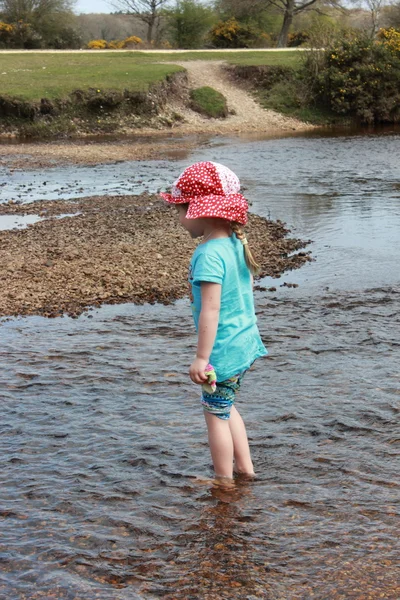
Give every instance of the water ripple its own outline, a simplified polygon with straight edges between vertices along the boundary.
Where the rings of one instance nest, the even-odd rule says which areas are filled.
[[[398,357],[399,287],[313,297],[256,297],[260,329],[271,353],[247,375],[239,401],[246,421],[259,478],[253,483],[239,481],[232,492],[217,489],[200,479],[212,474],[197,389],[183,374],[191,360],[195,340],[187,304],[183,300],[174,306],[109,306],[93,313],[93,319],[19,319],[1,323],[0,383],[3,416],[0,426],[2,525],[0,590],[4,597],[57,598],[196,598],[200,589],[204,598],[269,598],[274,599],[365,597],[397,598],[399,594],[395,565],[398,548],[399,486],[399,390]],[[360,577],[364,588],[357,593]]]

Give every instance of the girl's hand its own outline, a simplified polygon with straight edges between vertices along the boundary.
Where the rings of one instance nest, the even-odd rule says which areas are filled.
[[[192,381],[197,384],[201,384],[206,383],[208,379],[205,373],[206,366],[208,365],[208,361],[200,358],[196,357],[189,369],[189,374]]]

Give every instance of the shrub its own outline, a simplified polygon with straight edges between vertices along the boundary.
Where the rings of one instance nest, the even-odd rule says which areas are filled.
[[[235,18],[231,18],[226,21],[222,21],[216,24],[210,31],[210,40],[213,46],[221,48],[244,48],[253,47],[257,45],[265,43],[265,37],[263,41],[263,34],[258,28],[251,24],[240,24]]]
[[[123,40],[115,40],[108,42],[102,39],[94,40],[90,41],[87,45],[87,48],[92,49],[117,49],[132,48],[137,46],[143,43],[142,39],[136,36],[131,36]]]
[[[0,21],[0,31],[4,31],[8,33],[12,33],[13,29],[14,29],[13,26],[7,23],[3,22]]]
[[[73,27],[68,25],[68,20],[63,26],[60,15],[60,20],[45,22],[45,18],[40,21],[40,26],[36,23],[31,23],[21,20],[11,23],[0,22],[0,47],[9,48],[23,48],[27,49],[48,48],[62,49],[71,48],[80,48],[82,44],[82,39],[78,32]]]
[[[3,22],[0,21],[0,33],[5,35],[9,35],[13,33],[14,29],[13,25]]]
[[[258,42],[257,45],[267,48],[274,47],[275,43],[272,37],[269,33],[263,32],[261,32],[259,36]]]
[[[7,42],[7,47],[13,47],[29,49],[37,49],[43,47],[43,40],[41,36],[29,23],[20,20],[8,26],[6,34],[10,36]],[[8,29],[11,25],[12,30]]]
[[[131,36],[126,38],[122,41],[123,45],[122,48],[132,48],[143,43],[142,39],[139,37],[135,36]]]
[[[0,21],[0,48],[5,48],[10,45],[10,43],[14,29],[13,26],[7,23]]]
[[[378,33],[378,39],[393,52],[400,52],[400,32],[394,28],[388,29],[380,29]]]
[[[309,38],[309,33],[305,31],[300,31],[293,33],[289,33],[288,38],[288,46],[291,47],[297,47],[308,42]]]
[[[82,39],[78,32],[71,27],[67,27],[56,32],[55,36],[49,36],[46,42],[46,46],[51,48],[60,49],[76,49],[81,48],[82,44]]]
[[[100,39],[96,40],[90,40],[92,41],[88,42],[87,47],[89,49],[106,49],[108,46],[106,40]]]
[[[362,122],[368,123],[381,122],[394,122],[400,120],[400,52],[390,33],[389,41],[374,41],[365,36],[351,40],[345,40],[333,46],[324,53],[323,69],[318,73],[314,74],[315,93],[318,101],[324,103],[334,112],[341,115],[351,116]]]
[[[196,0],[177,0],[175,7],[165,12],[173,41],[176,47],[181,48],[198,48],[203,44],[205,36],[211,26],[215,21],[214,13],[211,8],[204,6]]]
[[[226,99],[221,93],[210,87],[206,86],[191,90],[190,94],[191,102],[190,107],[197,112],[212,118],[224,118],[228,116],[228,109]]]
[[[113,40],[108,43],[108,49],[120,49],[124,48],[124,41],[120,40]]]
[[[173,48],[171,43],[168,40],[164,40],[159,43],[159,48],[164,49],[171,49]]]

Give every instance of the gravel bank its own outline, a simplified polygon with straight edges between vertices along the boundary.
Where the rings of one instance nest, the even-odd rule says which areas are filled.
[[[69,201],[39,202],[30,205],[8,204],[0,206],[0,214],[38,214],[46,219],[24,229],[0,232],[0,316],[11,316],[36,314],[51,317],[67,314],[77,316],[92,306],[130,302],[141,304],[148,302],[168,303],[187,295],[187,274],[188,260],[196,244],[177,223],[175,209],[163,203],[157,196],[142,196],[92,197]],[[283,223],[270,221],[255,215],[249,215],[248,237],[265,275],[277,277],[284,271],[299,267],[311,259],[309,252],[296,252],[306,246],[308,242],[287,237],[288,232]],[[62,214],[80,213],[72,217],[57,218]]]

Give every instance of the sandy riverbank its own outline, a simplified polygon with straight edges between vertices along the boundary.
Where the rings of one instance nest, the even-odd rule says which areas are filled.
[[[134,135],[123,136],[116,140],[112,137],[100,136],[97,140],[92,138],[45,142],[0,143],[0,164],[8,169],[11,173],[15,170],[33,170],[65,165],[94,165],[112,163],[120,161],[130,161],[167,158],[185,156],[211,139],[218,137],[218,132],[214,131],[200,133],[192,132],[180,135],[176,132],[168,131],[142,130]],[[272,138],[291,137],[296,133],[292,130],[274,130],[264,133]],[[254,131],[245,133],[259,133]]]
[[[155,196],[142,196],[95,197],[66,201],[45,201],[27,205],[9,204],[0,206],[0,214],[38,214],[47,218],[25,229],[0,232],[0,316],[11,316],[35,314],[52,317],[66,313],[75,317],[89,307],[99,306],[103,303],[120,303],[171,302],[187,295],[187,263],[196,244],[178,224],[174,208],[167,206]],[[288,231],[281,222],[273,222],[251,214],[248,229],[248,237],[258,259],[262,265],[263,274],[277,277],[285,270],[299,267],[311,259],[308,252],[292,253],[308,245],[305,241],[287,238]],[[72,217],[56,218],[62,214],[80,213]]]
[[[143,132],[135,138],[127,138],[116,141],[109,141],[83,140],[73,139],[59,142],[14,143],[10,144],[0,144],[0,162],[10,170],[22,170],[47,168],[62,165],[78,164],[83,165],[93,165],[123,161],[153,159],[158,159],[173,153],[177,155],[182,152],[187,152],[199,145],[199,137],[176,139],[171,143],[171,133],[148,131],[147,135]]]

